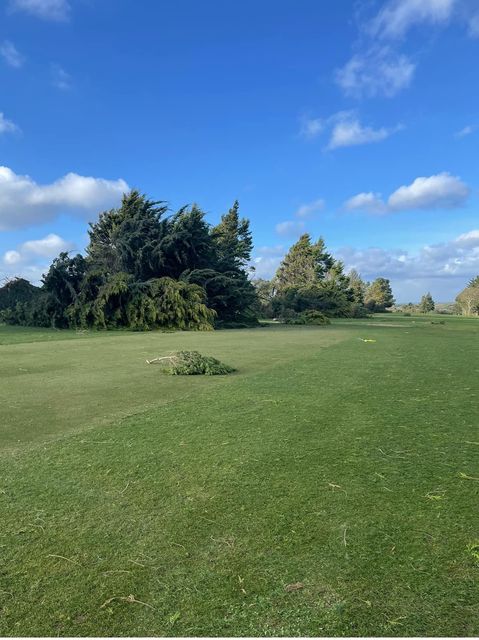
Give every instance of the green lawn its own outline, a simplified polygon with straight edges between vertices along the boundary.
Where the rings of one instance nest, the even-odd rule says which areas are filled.
[[[479,632],[479,319],[432,317],[403,317],[397,314],[358,321],[337,321],[328,327],[270,326],[258,329],[204,333],[82,333],[0,327],[0,635],[310,635],[434,635],[476,636]],[[179,349],[196,349],[236,367],[238,373],[223,377],[169,377],[144,359]],[[287,590],[286,586],[301,582],[301,589]]]

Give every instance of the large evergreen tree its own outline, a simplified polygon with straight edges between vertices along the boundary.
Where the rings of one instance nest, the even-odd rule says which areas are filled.
[[[351,311],[352,295],[349,279],[344,273],[344,266],[329,253],[322,238],[313,243],[309,234],[303,234],[299,239],[290,249],[278,268],[274,281],[277,293],[273,302],[273,308],[280,317],[286,317],[312,310],[320,311],[332,315],[349,315]]]
[[[206,222],[204,214],[196,205],[181,208],[176,214],[168,216],[166,203],[152,201],[135,190],[124,195],[120,207],[101,213],[97,221],[90,224],[89,234],[90,240],[85,257],[79,255],[71,257],[64,253],[54,260],[44,280],[35,305],[21,302],[14,308],[9,306],[8,321],[26,324],[51,324],[58,327],[76,326],[104,328],[128,327],[141,330],[162,327],[186,329],[209,329],[215,324],[255,322],[256,304],[256,291],[249,278],[247,267],[251,257],[252,239],[248,220],[239,217],[239,206],[237,201],[216,227],[212,227]],[[13,298],[3,287],[0,291],[0,300]]]

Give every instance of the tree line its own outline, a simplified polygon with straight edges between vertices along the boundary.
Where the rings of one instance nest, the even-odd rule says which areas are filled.
[[[314,242],[309,234],[303,234],[285,256],[272,280],[257,280],[255,284],[258,296],[260,315],[264,317],[276,317],[288,322],[306,322],[311,311],[322,312],[325,316],[346,317],[363,317],[372,312],[384,312],[395,303],[389,280],[384,278],[378,278],[372,283],[365,282],[354,269],[345,275],[343,263],[333,257],[327,249],[323,237]]]
[[[322,238],[314,242],[306,233],[290,248],[272,281],[255,279],[250,265],[253,243],[249,220],[240,216],[237,201],[215,226],[208,223],[202,210],[196,205],[184,207],[170,216],[166,202],[149,200],[146,196],[135,190],[123,195],[121,207],[100,213],[97,221],[88,225],[89,242],[84,255],[62,252],[53,262],[38,287],[21,278],[13,279],[0,288],[0,314],[3,321],[12,324],[61,328],[132,329],[136,330],[167,329],[206,330],[216,327],[254,326],[260,317],[276,317],[285,322],[320,323],[329,316],[358,317],[390,308],[394,302],[389,280],[382,278],[366,284],[355,270],[345,275],[343,264],[328,251]]]

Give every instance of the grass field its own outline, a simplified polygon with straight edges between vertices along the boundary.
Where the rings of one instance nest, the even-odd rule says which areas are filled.
[[[437,635],[478,636],[479,632],[479,320],[447,317],[444,324],[430,324],[434,317],[405,318],[398,314],[362,321],[337,321],[328,327],[268,326],[260,329],[203,333],[80,333],[0,327],[0,635]],[[223,377],[169,377],[144,360],[180,348],[200,350],[237,368],[237,373]]]

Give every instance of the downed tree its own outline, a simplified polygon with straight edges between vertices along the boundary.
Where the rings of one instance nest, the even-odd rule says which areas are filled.
[[[204,356],[197,351],[178,351],[169,355],[146,360],[147,364],[164,364],[168,366],[164,369],[165,373],[172,375],[225,375],[234,372],[235,369],[210,356]]]

